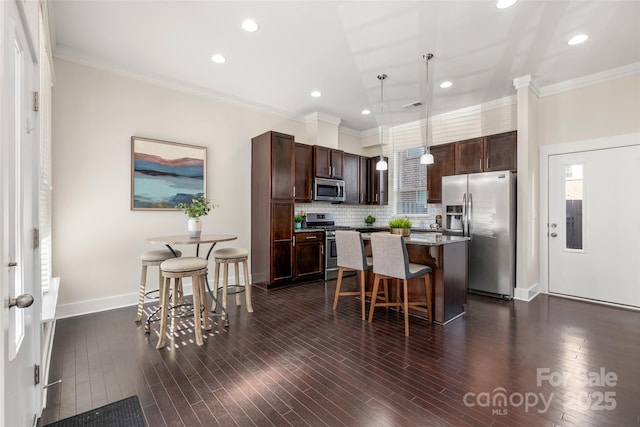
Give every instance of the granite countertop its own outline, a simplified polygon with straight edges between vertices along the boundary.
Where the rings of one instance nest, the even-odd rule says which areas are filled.
[[[412,232],[409,237],[405,237],[406,244],[429,246],[437,246],[449,244],[462,242],[470,240],[470,237],[442,235],[440,232],[418,233]],[[362,233],[363,240],[370,240],[371,233]]]

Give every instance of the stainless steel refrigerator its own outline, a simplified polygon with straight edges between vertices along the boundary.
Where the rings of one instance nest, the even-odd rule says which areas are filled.
[[[443,228],[446,234],[470,236],[468,261],[469,281],[469,291],[482,293],[508,299],[512,298],[515,285],[516,200],[516,175],[508,171],[500,171],[463,175],[442,177],[442,194]]]

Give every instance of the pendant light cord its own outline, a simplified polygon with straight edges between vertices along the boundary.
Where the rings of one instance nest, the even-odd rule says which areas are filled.
[[[434,54],[428,53],[422,55],[422,59],[425,61],[426,77],[425,119],[425,153],[421,156],[420,161],[421,164],[433,164],[434,162],[433,156],[431,155],[429,145],[429,112],[428,108],[429,98],[429,60],[433,59]]]

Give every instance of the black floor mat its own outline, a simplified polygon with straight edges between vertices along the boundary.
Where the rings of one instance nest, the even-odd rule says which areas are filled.
[[[145,427],[144,416],[137,396],[133,396],[128,398],[58,421],[44,427],[140,427]]]

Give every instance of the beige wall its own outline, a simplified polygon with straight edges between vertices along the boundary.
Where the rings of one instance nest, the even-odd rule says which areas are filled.
[[[640,131],[640,75],[635,75],[593,85],[586,87],[540,98],[540,124],[539,131],[540,145],[577,141],[609,136],[634,133]]]
[[[250,143],[252,137],[271,129],[295,135],[304,141],[305,124],[215,101],[211,99],[173,90],[82,65],[55,60],[56,83],[53,90],[53,235],[54,243],[53,274],[62,278],[59,302],[62,306],[61,315],[67,310],[74,312],[134,303],[140,276],[139,256],[142,251],[159,247],[145,243],[145,239],[152,236],[186,233],[187,217],[181,212],[130,211],[131,159],[130,139],[132,135],[207,147],[207,194],[219,207],[202,220],[204,233],[237,233],[238,240],[228,244],[250,248],[250,194],[251,166]],[[156,284],[157,276],[154,272],[148,280]],[[79,307],[72,304],[96,299]],[[193,253],[194,247],[183,248],[188,253]]]

